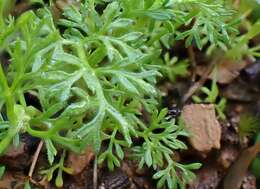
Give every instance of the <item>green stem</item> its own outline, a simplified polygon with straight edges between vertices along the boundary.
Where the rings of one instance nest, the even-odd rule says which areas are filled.
[[[0,1],[0,27],[1,29],[4,28],[5,24],[4,21],[4,17],[3,13],[5,1]]]
[[[7,116],[10,124],[11,125],[9,128],[7,135],[0,143],[0,154],[2,154],[6,148],[7,148],[11,141],[18,131],[19,128],[17,128],[17,119],[15,115],[14,109],[15,103],[11,92],[3,69],[1,65],[0,66],[0,85],[2,86],[6,103]]]
[[[1,65],[0,68],[0,85],[3,87],[4,95],[6,101],[7,115],[12,125],[14,125],[16,121],[15,119],[14,108],[14,104],[15,104],[13,99],[12,94],[8,85],[8,83],[2,67]]]
[[[19,130],[17,127],[9,127],[8,133],[7,134],[4,138],[0,143],[0,154],[1,156],[10,144],[12,140]]]

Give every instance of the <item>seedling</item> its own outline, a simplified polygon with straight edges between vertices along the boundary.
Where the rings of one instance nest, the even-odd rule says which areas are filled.
[[[226,105],[226,99],[222,97],[219,101],[218,99],[219,95],[219,90],[216,81],[216,79],[212,80],[211,88],[210,89],[206,87],[201,87],[200,91],[201,90],[205,95],[206,93],[206,97],[203,99],[196,95],[192,96],[192,99],[197,103],[207,103],[214,104],[215,109],[217,113],[220,118],[220,119],[225,120],[226,118],[224,112]]]

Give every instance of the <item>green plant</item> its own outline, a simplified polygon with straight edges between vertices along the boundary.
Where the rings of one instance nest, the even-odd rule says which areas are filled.
[[[239,134],[241,138],[244,137],[251,137],[259,132],[260,130],[259,118],[256,117],[249,114],[243,114],[240,116],[239,127]]]
[[[236,41],[232,44],[232,48],[231,49],[227,51],[227,56],[229,56],[233,58],[240,59],[244,56],[246,55],[252,57],[260,57],[260,45],[255,45],[257,46],[249,48],[249,43],[251,39],[260,34],[259,28],[260,26],[260,21],[255,22],[252,26],[250,24],[250,26],[247,33],[241,36],[236,38]]]
[[[187,149],[187,146],[183,142],[178,139],[178,137],[183,136],[188,136],[188,133],[184,129],[184,124],[175,125],[175,120],[166,117],[168,110],[163,108],[160,112],[156,111],[152,114],[150,122],[148,126],[141,122],[139,124],[140,129],[141,127],[141,132],[138,132],[137,135],[144,140],[142,146],[133,146],[133,156],[138,160],[139,164],[139,168],[141,168],[145,165],[152,168],[159,171],[153,175],[153,179],[159,179],[157,186],[159,188],[163,187],[166,183],[169,188],[178,188],[176,187],[185,188],[186,184],[192,181],[195,177],[191,170],[199,168],[202,164],[196,163],[185,165],[178,163],[173,160],[174,152],[176,150],[180,150]],[[177,176],[180,172],[182,176]]]
[[[185,31],[177,35],[177,39],[182,39],[186,38],[186,44],[185,42],[186,47],[190,46],[194,39],[196,44],[199,49],[209,42],[214,46],[218,46],[226,50],[231,44],[230,36],[229,38],[230,33],[238,34],[239,33],[235,26],[236,26],[239,20],[233,18],[234,11],[223,1],[209,1],[205,0],[201,1],[191,0],[181,0],[178,9],[180,9],[188,12],[184,24],[188,25],[192,23],[191,29]]]
[[[164,60],[160,66],[160,70],[165,78],[168,78],[171,82],[175,82],[176,77],[183,77],[187,75],[188,73],[188,66],[189,68],[188,60],[181,60],[179,61],[177,57],[170,58],[169,52],[164,55]]]
[[[219,101],[218,99],[219,95],[219,90],[216,81],[216,79],[213,79],[212,81],[211,88],[204,87],[204,86],[200,88],[201,92],[203,92],[207,96],[203,99],[196,95],[192,96],[192,99],[197,103],[203,103],[201,102],[207,103],[214,104],[215,108],[216,111],[218,115],[222,120],[226,119],[224,112],[226,105],[226,99],[222,97]]]
[[[29,180],[27,180],[24,185],[24,189],[31,189],[30,183]]]
[[[65,150],[71,150],[78,153],[84,150],[90,144],[98,156],[99,163],[106,162],[111,171],[115,166],[120,166],[120,162],[124,157],[124,150],[131,150],[136,158],[140,158],[140,167],[146,166],[154,168],[156,172],[154,178],[158,180],[158,187],[163,187],[165,181],[169,188],[183,187],[195,177],[190,170],[199,168],[199,164],[184,165],[176,162],[171,157],[175,150],[186,149],[186,145],[178,139],[178,136],[188,136],[182,126],[167,118],[167,109],[160,110],[160,95],[155,86],[157,78],[162,76],[160,71],[173,81],[176,75],[185,75],[187,66],[186,61],[175,64],[175,58],[171,59],[163,50],[171,47],[176,40],[186,39],[186,46],[192,45],[193,39],[200,50],[207,43],[223,46],[229,46],[229,34],[236,32],[230,18],[232,11],[226,9],[222,1],[205,0],[201,1],[189,0],[178,1],[172,0],[129,0],[101,1],[89,0],[82,2],[80,7],[70,6],[65,8],[62,19],[54,23],[52,14],[47,6],[34,12],[29,10],[15,19],[10,16],[7,20],[1,13],[0,42],[0,53],[5,52],[10,56],[10,65],[0,65],[0,103],[0,151],[2,155],[11,143],[19,144],[19,133],[28,133],[45,141],[49,163],[53,166],[42,173],[48,174],[48,180],[52,179],[53,172],[58,171],[56,182],[57,187],[62,185],[62,171],[69,172],[64,166]],[[215,103],[218,92],[215,82],[211,91],[205,88],[201,89],[208,94],[207,102]],[[40,102],[40,107],[28,104],[25,97],[28,93]],[[56,148],[64,148],[64,152],[61,156],[58,164],[52,165],[57,154]],[[145,141],[139,146],[133,145],[132,138],[139,138]],[[222,118],[223,100],[215,107]],[[147,124],[142,117],[144,111],[152,116]],[[107,151],[100,151],[102,144],[108,143]],[[102,11],[97,11],[96,6],[102,4]],[[184,27],[190,28],[183,32]],[[169,173],[170,177],[162,174]],[[0,4],[1,11],[4,4]],[[180,73],[174,71],[178,68]]]
[[[58,163],[46,170],[41,171],[42,174],[46,175],[48,181],[51,181],[53,179],[53,175],[55,171],[57,171],[57,175],[55,179],[55,185],[58,187],[62,187],[63,185],[63,177],[62,179],[63,172],[66,172],[68,174],[72,174],[72,170],[71,169],[64,166],[64,161],[66,153],[66,151],[64,150]]]
[[[0,180],[3,176],[5,171],[5,166],[0,166]]]

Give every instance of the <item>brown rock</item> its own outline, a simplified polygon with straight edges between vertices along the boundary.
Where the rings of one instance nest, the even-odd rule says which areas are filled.
[[[184,106],[182,116],[184,120],[187,129],[191,134],[190,138],[189,139],[191,144],[194,148],[195,149],[201,152],[207,152],[211,150],[213,148],[215,148],[220,149],[221,129],[220,125],[216,117],[215,112],[214,105],[210,104],[209,105],[203,104],[190,104],[192,105],[188,105]]]
[[[244,61],[235,61],[230,59],[224,58],[217,64],[217,69],[216,73],[217,81],[218,83],[227,84],[229,83],[239,76],[241,70],[246,67],[249,63],[250,62]],[[196,71],[198,75],[202,75],[205,71],[207,68],[207,66],[197,66],[197,67]],[[213,79],[215,74],[214,70],[208,77],[208,78]]]
[[[94,157],[94,153],[92,149],[93,148],[88,148],[85,153],[80,154],[76,154],[72,152],[69,153],[68,158],[66,163],[68,167],[72,168],[73,172],[73,175],[76,175],[80,173],[88,166],[90,162]]]

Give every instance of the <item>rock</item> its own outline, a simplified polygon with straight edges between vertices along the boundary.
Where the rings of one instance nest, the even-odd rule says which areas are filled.
[[[92,159],[93,161],[94,156],[94,152],[93,152],[92,148],[87,148],[87,149],[84,153],[80,154],[76,154],[72,152],[69,153],[68,158],[66,162],[66,165],[71,168],[72,168],[73,172],[73,173],[71,174],[76,175],[82,172],[89,164]]]
[[[217,82],[223,84],[228,84],[240,75],[240,71],[244,68],[250,63],[246,61],[240,61],[238,62],[230,59],[224,58],[217,64],[216,78],[217,76]],[[207,68],[207,66],[197,66],[196,71],[198,75],[203,75],[203,74]],[[208,77],[209,79],[213,79],[215,74],[214,70]]]
[[[214,148],[219,149],[220,147],[221,133],[221,128],[219,123],[216,117],[215,112],[214,105],[210,104],[209,105],[203,104],[189,104],[191,105],[186,105],[184,106],[182,116],[187,129],[191,134],[190,139],[189,137],[190,142],[194,149],[201,152],[207,152],[211,150]]]

